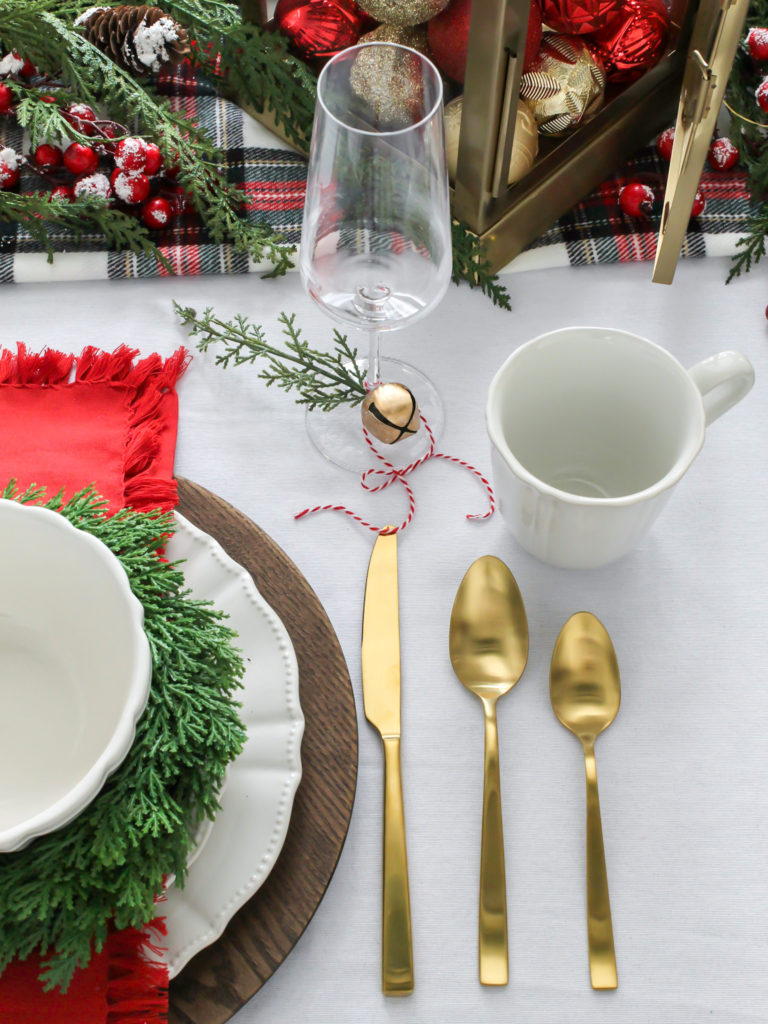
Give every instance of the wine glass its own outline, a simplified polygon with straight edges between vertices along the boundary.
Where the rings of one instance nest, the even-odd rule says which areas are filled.
[[[435,388],[423,374],[405,362],[379,356],[380,334],[408,326],[431,311],[441,300],[449,284],[452,269],[451,226],[443,124],[442,81],[436,68],[425,56],[409,48],[389,43],[368,43],[344,50],[327,63],[319,76],[300,252],[302,285],[327,314],[341,323],[368,331],[368,359],[359,361],[368,390],[382,381],[402,383],[411,390],[433,433],[440,432],[443,420],[442,405]],[[344,468],[360,471],[371,465],[371,453],[364,440],[359,407],[341,406],[330,412],[314,411],[307,414],[308,434],[322,454]],[[429,440],[423,429],[385,450],[386,458],[407,464],[426,452]]]

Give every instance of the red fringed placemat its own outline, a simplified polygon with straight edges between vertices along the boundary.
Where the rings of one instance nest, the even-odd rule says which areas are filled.
[[[61,488],[66,498],[93,482],[114,511],[128,505],[143,511],[173,508],[178,500],[173,469],[178,419],[178,404],[175,385],[191,358],[183,348],[166,360],[156,354],[140,359],[138,350],[122,346],[110,353],[89,346],[77,357],[50,350],[36,355],[19,343],[16,352],[0,351],[0,479],[4,483],[14,477],[22,490],[33,483],[46,486],[49,497]],[[166,930],[160,918],[143,932],[131,929],[110,934],[103,950],[95,955],[87,968],[77,971],[66,994],[44,992],[38,978],[42,964],[36,955],[10,965],[0,978],[0,1024],[157,1024],[167,1019],[167,971],[154,940]]]

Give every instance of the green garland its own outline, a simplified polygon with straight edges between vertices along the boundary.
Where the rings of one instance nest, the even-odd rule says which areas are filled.
[[[746,168],[748,177],[747,184],[753,198],[753,210],[744,236],[737,244],[739,251],[735,254],[728,281],[751,269],[766,253],[766,236],[768,230],[768,116],[756,103],[755,92],[762,79],[768,74],[768,66],[754,63],[743,40],[738,47],[726,93],[726,102],[732,108],[731,139],[741,153],[741,161]],[[768,0],[752,0],[745,25],[745,37],[750,27],[768,28]]]
[[[162,561],[156,551],[158,539],[174,532],[173,513],[139,513],[127,509],[106,517],[105,503],[90,486],[64,503],[60,495],[46,502],[43,489],[34,487],[19,495],[13,480],[1,496],[53,509],[107,545],[126,570],[133,591],[144,607],[144,626],[153,658],[153,677],[147,709],[138,722],[135,741],[127,757],[88,808],[66,827],[38,839],[21,852],[0,855],[0,973],[13,958],[24,958],[36,951],[47,957],[41,977],[47,988],[66,988],[75,970],[87,964],[93,952],[102,949],[111,921],[119,929],[144,926],[156,916],[155,895],[163,890],[163,876],[173,873],[183,885],[195,824],[205,818],[213,819],[219,807],[217,797],[227,765],[237,756],[247,738],[232,693],[243,677],[243,660],[233,644],[235,634],[210,603],[191,599],[179,566]]]

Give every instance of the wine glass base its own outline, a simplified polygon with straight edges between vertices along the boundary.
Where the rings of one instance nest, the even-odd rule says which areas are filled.
[[[318,409],[306,413],[307,432],[318,451],[332,463],[348,471],[359,473],[381,465],[366,442],[363,432],[360,407],[343,405],[330,412],[324,412]],[[411,391],[436,440],[440,436],[444,423],[443,405],[437,390],[428,378],[415,367],[396,359],[385,357],[380,359],[380,376],[383,381],[401,383]],[[391,445],[381,444],[372,438],[376,451],[397,468],[403,468],[428,453],[431,442],[423,424],[417,433]],[[368,359],[360,359],[357,364],[366,371]]]

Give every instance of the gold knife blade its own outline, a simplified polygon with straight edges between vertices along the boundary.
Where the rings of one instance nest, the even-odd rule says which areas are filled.
[[[383,856],[382,950],[382,990],[386,996],[408,995],[413,991],[414,981],[410,905],[400,758],[401,721],[400,716],[401,688],[397,549],[397,533],[381,534],[375,542],[367,573],[362,630],[362,675],[365,716],[382,736],[385,765]]]

